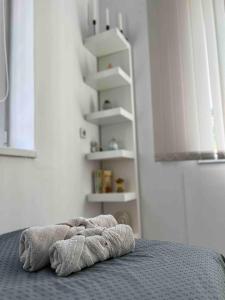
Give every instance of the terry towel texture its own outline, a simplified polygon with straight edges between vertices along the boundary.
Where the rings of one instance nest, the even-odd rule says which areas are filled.
[[[82,231],[86,228],[93,228],[100,225],[103,227],[109,227],[114,226],[118,223],[113,216],[109,215],[101,215],[94,218],[84,219],[86,218],[76,218],[62,224],[56,225],[52,225],[41,227],[32,227],[27,229],[22,232],[19,245],[19,254],[20,260],[23,264],[23,269],[30,272],[39,270],[46,266],[50,263],[49,256],[49,249],[55,242],[60,240],[69,239],[75,235]]]
[[[19,252],[20,260],[23,264],[23,269],[27,271],[35,271],[40,269],[44,267],[49,264],[49,257],[48,253],[50,246],[59,240],[63,240],[66,236],[70,229],[70,227],[65,225],[49,225],[51,226],[39,227],[32,227],[27,229],[22,232],[19,245]]]
[[[103,261],[115,257],[122,256],[134,250],[135,242],[133,232],[130,226],[120,224],[122,225],[117,225],[111,228],[102,228],[102,227],[87,229],[68,240],[61,240],[53,244],[49,251],[51,266],[54,269],[58,276],[67,276],[82,269],[93,265],[97,262]]]
[[[115,218],[111,215],[100,215],[93,218],[85,219],[87,218],[80,217],[70,220],[62,224],[67,225],[72,227],[83,226],[86,228],[92,228],[97,226],[101,227],[105,227],[109,228],[114,226],[118,224]]]

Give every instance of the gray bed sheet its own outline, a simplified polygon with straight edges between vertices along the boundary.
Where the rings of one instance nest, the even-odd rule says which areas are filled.
[[[118,300],[120,299],[161,300],[168,299],[175,300],[180,299],[184,300],[201,299],[207,300],[212,299],[225,299],[225,269],[222,256],[213,251],[194,247],[189,247],[179,244],[167,242],[140,240],[136,240],[136,247],[134,252],[123,257],[109,260],[98,264],[66,278],[57,277],[50,268],[46,268],[41,271],[34,273],[28,273],[23,270],[18,259],[18,244],[21,231],[18,231],[0,236],[0,300],[35,299],[62,300],[69,299],[95,299],[99,300],[104,299]]]

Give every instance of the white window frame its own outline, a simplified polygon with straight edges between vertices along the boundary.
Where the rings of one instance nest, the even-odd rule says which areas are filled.
[[[35,148],[35,110],[34,65],[34,5],[33,0],[11,0],[10,14],[10,23],[11,27],[10,34],[10,52],[9,56],[10,80],[10,95],[5,104],[5,122],[5,129],[7,126],[7,134],[3,133],[3,138],[7,140],[7,144],[3,146],[0,146],[0,156],[13,156],[20,157],[35,158],[37,155]]]

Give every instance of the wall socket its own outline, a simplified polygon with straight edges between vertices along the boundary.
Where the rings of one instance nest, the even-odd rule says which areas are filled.
[[[84,128],[80,128],[79,133],[80,131],[80,138],[82,139],[86,139],[87,135],[86,129]]]

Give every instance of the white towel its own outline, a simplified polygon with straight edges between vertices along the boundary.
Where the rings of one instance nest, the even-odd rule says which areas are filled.
[[[122,225],[117,225],[111,228],[93,228],[85,230],[78,235],[76,235],[70,239],[62,241],[58,241],[51,246],[49,252],[51,267],[54,269],[58,276],[67,276],[75,272],[82,270],[83,268],[92,266],[97,262],[103,261],[110,258],[121,256],[133,251],[135,244],[135,242],[132,230],[130,226],[121,224]]]
[[[69,239],[82,231],[86,228],[94,228],[97,226],[108,227],[115,226],[117,223],[116,219],[110,215],[100,215],[93,218],[88,218],[88,219],[81,217],[70,220],[64,223],[58,225],[54,225],[39,227],[32,227],[27,229],[22,232],[19,245],[19,254],[20,260],[23,264],[23,269],[30,272],[35,271],[47,266],[50,262],[49,257],[49,249],[56,241],[60,240]]]

